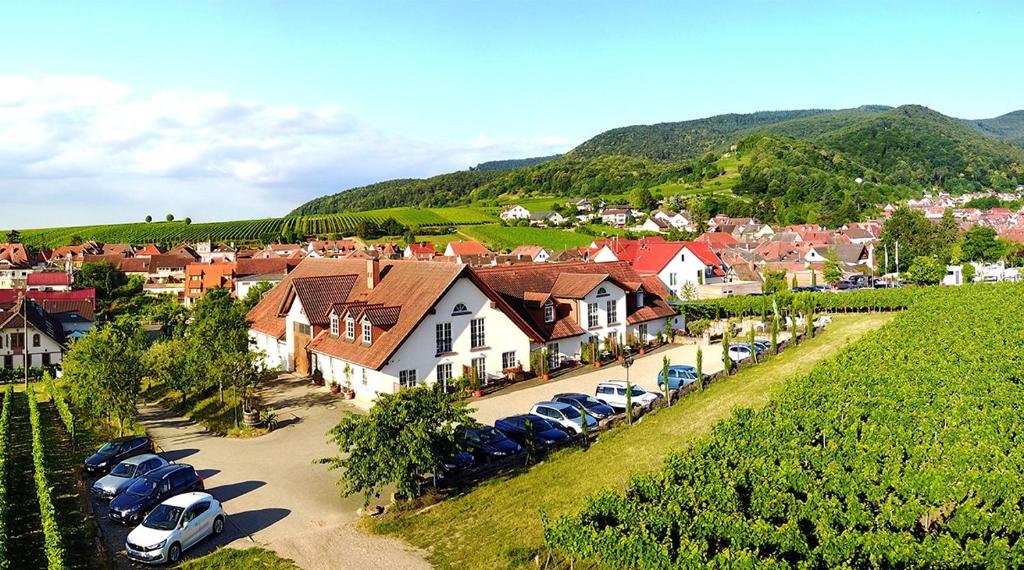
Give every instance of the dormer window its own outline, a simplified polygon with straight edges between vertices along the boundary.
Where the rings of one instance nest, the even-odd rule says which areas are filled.
[[[549,299],[544,305],[544,319],[546,323],[552,323],[555,319],[555,310],[554,303]]]
[[[371,344],[372,340],[372,324],[368,321],[363,321],[362,326],[362,342],[365,344]]]
[[[355,330],[355,325],[354,320],[349,316],[346,320],[346,331],[345,335],[346,339],[350,340],[354,340]]]
[[[330,318],[330,324],[331,336],[335,337],[339,336],[340,332],[340,324],[338,315],[332,314]]]
[[[644,293],[642,289],[641,289],[637,291],[636,296],[636,303],[638,307],[640,307],[644,306]]]

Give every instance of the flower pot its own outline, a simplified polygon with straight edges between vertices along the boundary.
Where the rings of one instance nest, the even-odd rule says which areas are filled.
[[[243,412],[243,425],[250,427],[257,426],[260,422],[260,414],[259,410],[254,409],[252,410],[248,410]]]
[[[481,390],[478,389],[473,391],[473,396],[477,398],[478,398],[482,397],[483,393],[482,390]]]
[[[346,399],[350,399],[350,400],[355,398],[355,391],[351,389],[347,389],[349,390],[346,390],[345,395]]]
[[[624,355],[618,355],[617,358],[618,361],[620,362],[624,361]]]
[[[340,385],[334,384],[332,384],[330,388],[331,393],[337,394],[341,392],[341,388]]]
[[[550,374],[546,373],[542,375],[543,382],[544,381],[549,381],[550,379]]]
[[[646,348],[640,348],[639,353],[642,356],[646,354]]]
[[[594,367],[597,368],[601,368],[602,364],[599,360],[594,362]]]

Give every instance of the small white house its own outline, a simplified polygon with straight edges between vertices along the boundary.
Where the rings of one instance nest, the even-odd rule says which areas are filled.
[[[499,215],[500,219],[504,221],[511,221],[516,220],[529,219],[531,215],[530,211],[520,205],[512,205],[505,208]]]

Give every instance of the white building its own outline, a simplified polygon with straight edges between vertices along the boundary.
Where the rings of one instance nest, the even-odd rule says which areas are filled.
[[[27,301],[27,311],[24,299],[13,302],[0,304],[0,368],[21,368],[25,366],[27,351],[29,367],[52,366],[60,363],[65,349],[65,338],[61,324],[32,301]],[[28,326],[26,335],[25,317],[26,311],[28,318]]]
[[[520,205],[513,205],[505,208],[499,215],[500,219],[504,221],[508,221],[525,219],[529,219],[531,214],[529,210]]]

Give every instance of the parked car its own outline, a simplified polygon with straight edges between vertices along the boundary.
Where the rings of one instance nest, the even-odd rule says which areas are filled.
[[[728,354],[732,361],[737,362],[751,358],[751,350],[749,344],[737,344],[739,343],[729,345]]]
[[[438,474],[441,478],[460,475],[474,466],[475,462],[475,457],[470,452],[458,450],[443,458],[440,472]]]
[[[764,340],[755,340],[754,343],[756,349],[758,353],[763,353],[769,351],[771,347],[771,342]]]
[[[96,481],[92,488],[93,494],[98,498],[104,500],[110,500],[125,490],[139,478],[158,468],[168,465],[167,461],[155,454],[145,454],[129,458],[119,463],[111,469],[109,473]]]
[[[550,401],[536,403],[531,409],[530,412],[550,420],[573,434],[582,434],[584,420],[588,429],[596,428],[598,423],[597,419],[590,415],[582,412],[574,406],[565,403]]]
[[[144,435],[119,438],[106,443],[95,453],[87,458],[84,463],[85,471],[89,474],[105,474],[115,465],[126,459],[137,455],[154,453],[154,441],[149,437]]]
[[[568,442],[571,438],[567,432],[552,422],[535,414],[520,414],[496,420],[494,427],[524,446],[528,439],[527,419],[531,424],[534,445],[545,447],[551,447]]]
[[[688,365],[672,365],[668,367],[668,384],[670,390],[678,390],[696,382],[697,377],[695,368]],[[665,381],[665,370],[658,374],[657,382],[658,388],[663,388]]]
[[[605,419],[612,416],[616,413],[613,408],[591,396],[585,394],[575,393],[564,393],[555,395],[552,399],[554,401],[572,405],[599,420]]]
[[[467,428],[460,433],[460,440],[478,461],[499,459],[522,452],[521,446],[496,428],[488,426],[473,428]]]
[[[180,494],[204,490],[204,482],[191,465],[183,464],[170,464],[150,472],[136,481],[110,502],[108,513],[109,519],[122,524],[131,524],[142,520],[148,512],[162,501]]]
[[[130,559],[145,563],[154,564],[167,562],[173,564],[179,561],[182,553],[207,537],[220,535],[224,530],[226,515],[219,501],[205,492],[193,492],[175,496],[157,505],[145,518],[142,523],[129,533],[125,543],[127,555]]]
[[[609,381],[598,384],[595,390],[595,398],[609,406],[618,410],[626,410],[626,382],[622,381]],[[646,407],[650,406],[662,396],[656,393],[646,391],[635,384],[631,384],[631,399],[633,407]]]

